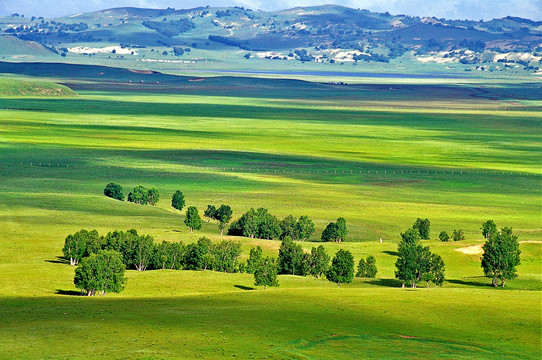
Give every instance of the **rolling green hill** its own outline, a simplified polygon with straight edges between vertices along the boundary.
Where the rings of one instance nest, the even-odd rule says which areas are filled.
[[[25,79],[21,78],[3,77],[0,76],[0,96],[73,96],[77,94],[69,88],[46,80]]]

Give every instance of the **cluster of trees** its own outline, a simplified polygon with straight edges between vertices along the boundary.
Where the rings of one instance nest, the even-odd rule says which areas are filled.
[[[429,220],[417,219],[413,227],[401,235],[402,239],[398,246],[398,258],[396,262],[396,277],[403,281],[403,286],[407,284],[415,288],[420,281],[426,281],[427,287],[431,281],[437,285],[442,285],[444,278],[445,264],[439,255],[430,253],[429,248],[421,245],[420,229],[427,230],[426,234],[429,238]],[[492,219],[482,223],[481,231],[486,241],[483,247],[483,254],[481,263],[485,276],[491,278],[493,286],[505,286],[506,280],[517,277],[516,267],[520,264],[520,253],[517,237],[513,232],[511,228],[505,227],[498,231],[496,225]],[[452,236],[453,241],[464,240],[463,230],[454,230]],[[448,241],[451,237],[443,230],[438,237],[442,241]]]
[[[251,209],[237,220],[232,222],[228,230],[228,235],[271,240],[276,239],[284,239],[288,237],[294,240],[305,241],[315,233],[315,226],[312,220],[306,215],[297,218],[290,214],[280,221],[265,208]],[[229,205],[222,204],[217,208],[213,205],[209,205],[202,215],[209,220],[216,220],[222,236],[232,218],[233,212]],[[336,222],[330,222],[322,233],[321,237],[322,241],[334,241],[339,243],[345,240],[348,232],[345,218],[338,218]],[[128,194],[128,201],[143,205],[147,204],[154,205],[158,202],[160,197],[156,188],[147,189],[140,185]],[[191,233],[195,230],[201,230],[202,222],[198,209],[194,206],[189,206],[186,211],[185,225],[189,228]],[[108,183],[104,190],[106,196],[123,201],[124,197],[121,186],[114,183]],[[178,190],[173,194],[171,204],[174,209],[182,211],[186,203],[183,193]]]
[[[330,222],[326,227],[322,233],[321,238],[322,241],[334,241],[339,243],[346,240],[346,237],[348,232],[345,218],[340,217],[342,218],[338,218],[336,222]]]
[[[229,272],[236,272],[237,259],[241,252],[241,246],[239,242],[225,241],[215,244],[205,237],[199,239],[197,243],[185,245],[181,242],[169,242],[155,243],[153,237],[148,235],[139,235],[136,230],[132,229],[125,232],[117,230],[110,232],[105,236],[100,236],[96,230],[90,231],[84,229],[66,237],[63,253],[66,259],[70,259],[70,264],[77,265],[85,258],[102,250],[119,252],[126,268],[141,271],[156,269],[168,269],[213,270]]]
[[[440,255],[432,254],[428,247],[422,246],[420,242],[421,239],[418,228],[411,228],[401,234],[401,240],[398,246],[398,258],[396,262],[396,277],[403,282],[403,288],[406,284],[412,287],[416,287],[421,280],[426,281],[428,288],[431,281],[437,286],[442,285],[444,281],[445,265]]]
[[[451,239],[454,241],[458,241],[465,240],[465,237],[462,229],[457,230],[455,229],[454,228]],[[450,240],[450,237],[446,231],[441,231],[440,235],[439,233],[439,238],[441,241],[446,242]]]
[[[134,188],[133,191],[128,194],[127,199],[130,203],[131,202],[135,203],[139,205],[146,205],[148,204],[154,206],[159,200],[160,196],[158,190],[154,188],[148,189],[140,185]]]
[[[268,209],[262,208],[255,210],[252,208],[232,223],[228,231],[228,235],[239,236],[243,236],[252,238],[267,239],[283,239],[287,237],[296,240],[304,240],[310,237],[314,232],[314,223],[306,216],[302,216],[298,219],[290,215],[281,221],[275,216],[269,213]]]
[[[153,206],[159,201],[160,196],[158,190],[154,188],[147,189],[141,185],[134,188],[133,191],[128,194],[127,201],[135,203],[139,205],[145,205],[149,204]],[[112,182],[107,184],[104,190],[104,195],[120,201],[124,201],[124,196],[122,186],[118,184]]]
[[[148,28],[156,31],[160,34],[167,37],[172,37],[188,31],[196,27],[196,24],[189,20],[185,18],[177,20],[168,21],[165,17],[163,22],[146,20],[142,22],[142,25]]]
[[[360,258],[358,265],[358,272],[356,273],[356,277],[367,278],[375,278],[377,273],[376,260],[373,256],[368,256],[367,259]]]
[[[104,190],[104,195],[111,198],[121,201],[124,201],[124,196],[122,186],[118,184],[112,182],[108,184],[107,184]]]
[[[84,229],[66,237],[63,251],[65,258],[70,260],[70,265],[78,265],[74,282],[76,286],[89,295],[100,293],[121,291],[125,283],[124,272],[126,268],[141,271],[156,269],[163,269],[212,270],[226,272],[235,272],[240,270],[237,260],[241,253],[241,246],[239,242],[225,241],[218,243],[212,243],[208,238],[200,238],[197,243],[189,244],[185,246],[182,242],[176,243],[165,241],[161,243],[155,243],[153,237],[148,235],[139,235],[136,230],[120,231],[116,230],[109,233],[105,236],[100,236],[96,230],[89,231]],[[122,271],[119,270],[117,256],[122,266]]]
[[[505,227],[498,231],[496,225],[493,220],[488,220],[482,224],[482,235],[487,239],[483,247],[483,254],[481,263],[485,276],[491,278],[493,287],[497,287],[500,280],[501,286],[505,287],[505,281],[509,279],[513,279],[517,277],[516,266],[520,265],[520,256],[521,252],[519,249],[518,237],[513,232],[511,228]]]
[[[317,278],[325,276],[327,280],[336,283],[339,287],[341,283],[351,283],[354,277],[354,261],[353,256],[349,251],[341,249],[336,254],[332,260],[322,245],[312,248],[310,253],[305,253],[300,244],[293,242],[291,238],[287,237],[281,243],[277,259],[262,256],[262,250],[259,246],[252,249],[246,265],[243,269],[248,273],[254,273],[255,285],[260,286],[278,286],[277,275],[280,274],[306,276],[311,275]],[[358,276],[365,277],[374,277],[377,271],[374,257],[369,256],[366,261],[362,259],[358,269]]]
[[[208,205],[204,213],[204,217],[208,218],[208,222],[211,220],[216,220],[218,224],[219,229],[222,237],[224,230],[232,218],[233,212],[230,206],[222,204],[218,209],[213,205]]]
[[[82,259],[82,260],[75,272],[74,281],[75,286],[80,289],[82,294],[89,296],[93,296],[97,293],[103,296],[108,292],[118,292],[122,291],[125,285],[126,281],[124,274],[125,270],[125,266],[122,261],[121,255],[115,251],[100,250],[100,251]]]

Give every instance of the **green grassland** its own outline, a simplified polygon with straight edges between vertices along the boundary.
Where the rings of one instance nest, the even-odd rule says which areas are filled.
[[[536,359],[540,357],[540,292],[542,288],[541,168],[541,135],[540,88],[535,84],[494,84],[482,92],[472,85],[380,85],[337,86],[285,80],[218,78],[199,81],[160,79],[160,85],[126,76],[117,81],[84,82],[64,77],[60,80],[77,90],[78,97],[4,96],[0,98],[0,288],[0,358],[229,358],[280,359],[441,358]],[[251,207],[265,207],[278,217],[309,215],[316,224],[317,234],[302,245],[306,251],[318,245],[319,235],[328,222],[342,216],[349,222],[349,242],[324,245],[332,255],[341,247],[352,251],[356,260],[374,254],[379,271],[376,279],[356,280],[340,288],[320,278],[279,276],[279,289],[254,289],[252,275],[181,271],[127,271],[128,284],[124,292],[96,298],[78,297],[72,281],[74,269],[59,258],[65,236],[82,228],[106,231],[133,228],[161,240],[191,242],[203,236],[220,241],[217,225],[211,222],[192,235],[182,222],[184,216],[170,207],[171,194],[182,189],[188,204],[203,210],[207,204],[231,204],[236,218]],[[447,280],[442,288],[401,289],[394,277],[395,252],[399,235],[419,217],[431,219],[431,240],[424,242],[445,259]],[[511,226],[520,237],[522,256],[518,279],[508,282],[506,289],[492,289],[479,266],[480,254],[466,254],[456,249],[481,244],[480,224],[490,218],[500,226]],[[161,201],[154,207],[115,201],[102,195],[104,186],[111,181],[123,184],[126,193],[139,184],[160,189]],[[225,237],[241,241],[245,259],[251,247],[261,244],[266,254],[276,256],[279,242]],[[438,232],[463,228],[467,240],[456,243],[437,242]]]

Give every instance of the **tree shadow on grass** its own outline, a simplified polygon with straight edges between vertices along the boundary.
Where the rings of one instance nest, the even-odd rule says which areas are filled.
[[[481,282],[468,280],[458,279],[447,279],[446,282],[453,284],[469,286],[483,287],[485,288],[489,287],[493,287],[491,283],[489,282]],[[475,277],[478,278],[484,278],[485,280],[485,277]],[[470,278],[465,278],[468,279]]]
[[[369,279],[369,280],[365,282],[370,285],[380,286],[387,287],[400,287],[402,286],[402,282],[396,279]]]
[[[252,287],[248,287],[243,285],[234,285],[234,287],[242,290],[256,290],[256,289]]]
[[[69,260],[64,258],[65,257],[57,256],[56,259],[52,260],[45,260],[45,262],[57,264],[70,264]]]
[[[394,256],[398,256],[399,255],[398,252],[394,251],[390,251],[387,250],[383,251],[382,252],[388,255]]]
[[[81,291],[69,290],[56,289],[55,294],[69,296],[81,296]]]

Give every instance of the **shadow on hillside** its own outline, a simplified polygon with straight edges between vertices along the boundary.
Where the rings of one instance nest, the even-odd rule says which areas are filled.
[[[400,287],[402,286],[402,282],[396,279],[371,279],[365,282],[370,285],[389,287]]]
[[[55,294],[61,295],[72,296],[81,296],[81,291],[69,290],[56,289]]]
[[[446,280],[446,282],[453,284],[470,286],[483,287],[493,287],[491,283],[489,282],[480,282],[467,280],[457,279],[448,279],[450,280]],[[482,276],[480,277],[474,277],[477,278],[486,278]]]
[[[252,287],[248,287],[243,285],[234,285],[234,287],[242,290],[256,290],[256,289]]]
[[[52,260],[45,260],[45,262],[57,264],[70,264],[69,260],[64,258],[65,257],[57,256],[56,259]]]
[[[398,252],[394,251],[390,251],[387,250],[383,251],[382,252],[388,255],[394,256],[398,256],[399,255]]]

